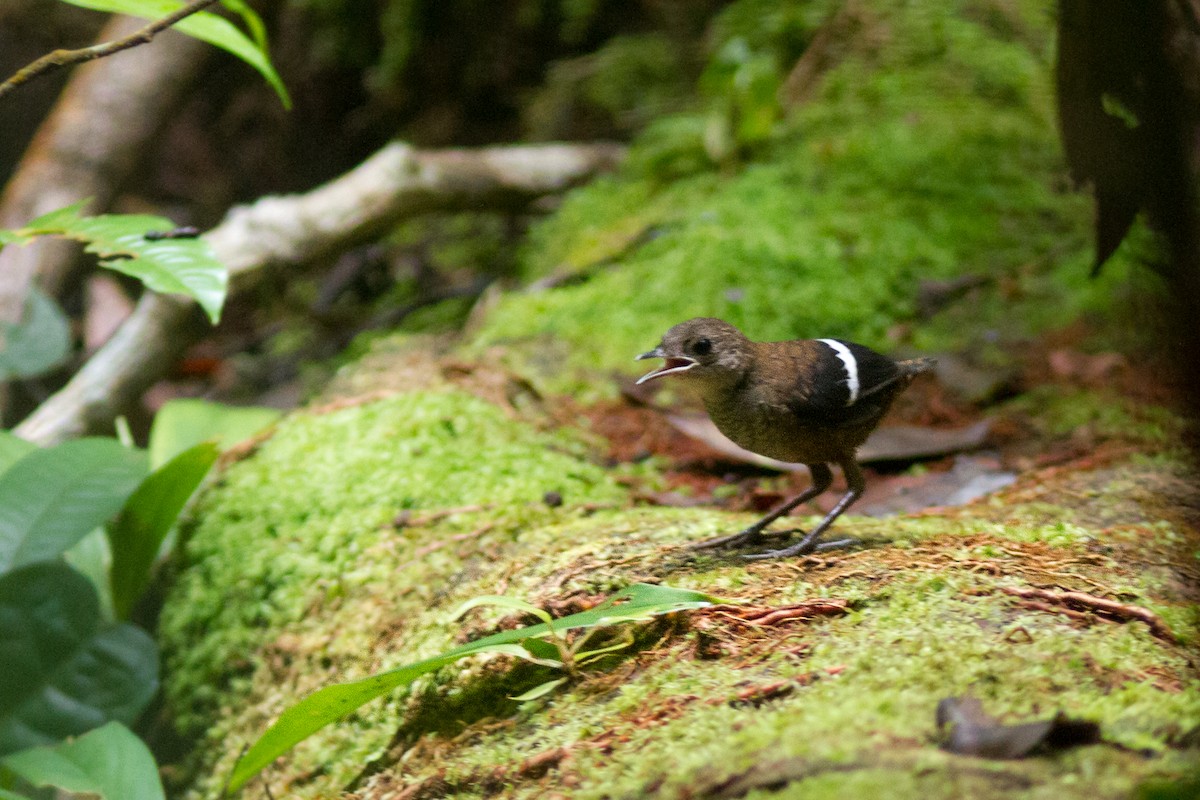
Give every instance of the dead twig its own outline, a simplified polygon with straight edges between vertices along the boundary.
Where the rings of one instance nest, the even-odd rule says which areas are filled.
[[[1038,570],[1039,574],[1053,578],[1059,578],[1079,581],[1087,584],[1102,592],[1112,596],[1118,596],[1122,593],[1105,585],[1099,581],[1082,574],[1071,572],[1048,570]]]
[[[1019,638],[1025,643],[1032,643],[1034,639],[1031,633],[1023,626],[1017,626],[1004,635],[1003,640],[1012,643],[1016,643]]]
[[[1123,603],[1080,592],[1067,591],[1061,592],[1031,587],[1001,587],[1002,592],[1022,599],[1031,604],[1045,601],[1050,606],[1027,606],[1077,618],[1086,616],[1080,610],[1118,621],[1138,620],[1146,624],[1154,636],[1168,642],[1175,643],[1175,637],[1164,621],[1153,612],[1143,607]]]
[[[791,694],[796,689],[796,682],[791,680],[782,680],[769,683],[750,686],[738,692],[734,699],[730,700],[729,704],[735,706],[747,705],[756,706],[771,700]]]
[[[414,554],[414,558],[400,565],[396,569],[403,569],[417,563],[423,558],[445,547],[452,542],[459,542],[479,537],[497,527],[495,522],[489,522],[471,531],[454,535],[446,539],[438,540],[418,549]]]
[[[780,608],[761,616],[747,619],[749,623],[760,626],[768,626],[792,619],[806,619],[821,616],[839,616],[846,613],[848,604],[843,600],[813,600],[798,605]]]
[[[709,607],[697,613],[706,616],[714,616],[741,624],[761,627],[774,625],[791,619],[806,619],[823,616],[838,616],[847,612],[848,606],[845,600],[820,598],[782,607],[742,607],[723,604]]]
[[[1095,618],[1091,614],[1071,609],[1063,606],[1036,600],[1023,600],[1018,604],[1022,609],[1044,612],[1064,616],[1080,622],[1090,622]]]
[[[0,85],[0,98],[28,82],[58,67],[91,61],[149,42],[158,34],[187,17],[215,4],[219,0],[193,0],[172,13],[152,22],[129,35],[113,41],[74,50],[57,49],[45,55],[19,70]]]
[[[422,527],[452,516],[490,510],[494,506],[491,504],[475,504],[457,507],[442,509],[414,518],[408,510],[402,511],[391,521],[391,526],[396,529]]]
[[[527,780],[540,778],[552,769],[557,767],[570,756],[570,752],[567,747],[562,746],[537,754],[526,759],[516,768],[516,773],[519,778]]]

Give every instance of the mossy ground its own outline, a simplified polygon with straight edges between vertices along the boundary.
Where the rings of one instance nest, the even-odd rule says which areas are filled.
[[[1090,206],[1067,188],[1052,119],[1050,11],[1043,2],[862,3],[860,25],[808,102],[774,133],[715,170],[703,168],[702,119],[665,119],[636,144],[629,172],[579,191],[534,233],[521,264],[525,279],[578,271],[583,279],[541,292],[503,294],[450,356],[445,341],[412,335],[374,340],[363,360],[343,368],[326,395],[358,399],[293,415],[204,494],[189,523],[187,552],[161,618],[169,709],[194,750],[177,771],[180,796],[215,797],[239,752],[289,704],[317,688],[430,656],[509,621],[478,612],[465,623],[447,620],[459,602],[481,594],[508,593],[567,614],[637,580],[717,593],[732,604],[640,626],[633,646],[545,700],[521,704],[509,699],[548,678],[546,670],[494,657],[463,661],[358,711],[303,743],[264,775],[275,797],[661,797],[1122,798],[1147,781],[1187,777],[1200,727],[1198,517],[1192,496],[1195,479],[1176,450],[1181,425],[1170,413],[1108,392],[1042,388],[997,410],[1023,418],[1029,447],[1075,442],[1052,467],[1030,456],[1016,485],[970,506],[886,519],[843,517],[836,530],[863,539],[865,547],[820,557],[749,564],[732,555],[695,555],[684,544],[738,528],[752,518],[710,510],[635,507],[627,479],[601,467],[565,405],[614,392],[609,370],[623,370],[671,324],[692,315],[722,315],[763,339],[836,334],[880,346],[953,351],[989,347],[1004,355],[1087,311],[1111,331],[1129,284],[1131,252],[1088,283]],[[939,698],[971,692],[1009,721],[1048,717],[1059,710],[1100,723],[1105,743],[1009,763],[949,755],[937,748],[933,713]],[[1144,622],[1071,607],[1039,607],[1006,591],[1030,587],[1079,592],[1154,612],[1173,632],[1157,637]],[[926,320],[915,301],[920,281],[982,274],[983,284]],[[823,599],[833,612],[756,624],[746,615]],[[741,0],[724,22],[754,28],[764,0]]]
[[[408,787],[412,797],[477,796],[539,797],[556,790],[573,797],[720,796],[734,778],[767,790],[784,774],[785,796],[842,796],[857,790],[906,797],[1008,796],[1014,786],[1036,797],[1124,797],[1144,779],[1184,775],[1190,734],[1200,725],[1200,685],[1191,659],[1200,629],[1193,593],[1195,533],[1160,515],[1153,492],[1108,494],[1115,485],[1179,479],[1162,459],[1127,458],[1096,470],[1046,469],[982,504],[939,514],[888,520],[848,517],[838,528],[869,543],[865,550],[751,566],[732,556],[695,556],[681,545],[738,526],[738,516],[695,510],[594,508],[620,497],[591,467],[560,462],[555,470],[593,476],[588,488],[557,510],[541,506],[535,492],[492,489],[490,510],[471,509],[399,530],[387,524],[405,490],[369,486],[359,501],[377,509],[372,527],[342,529],[313,502],[337,473],[357,484],[378,432],[429,407],[444,416],[464,399],[430,394],[290,421],[252,460],[232,467],[201,510],[191,557],[162,626],[176,656],[171,663],[174,708],[203,742],[196,755],[207,765],[192,791],[212,795],[239,751],[286,705],[322,685],[428,657],[495,622],[449,623],[449,611],[471,596],[503,591],[564,612],[637,580],[697,588],[764,611],[822,597],[843,602],[848,612],[763,626],[741,621],[737,608],[692,614],[645,628],[633,653],[608,659],[587,678],[544,701],[523,705],[508,699],[548,678],[546,671],[489,659],[464,662],[388,700],[371,704],[301,745],[267,776],[275,795],[329,797],[350,786],[364,799]],[[1100,722],[1106,743],[1070,753],[1002,764],[951,756],[936,749],[933,710],[940,698],[971,692],[992,711],[1022,721],[1061,711]],[[1085,592],[1152,609],[1172,627],[1175,641],[1156,638],[1144,623],[1030,609],[1003,589],[1030,585]],[[261,484],[320,430],[354,431],[328,471],[311,465],[265,491]],[[306,512],[263,540],[263,521],[288,515],[289,507]],[[389,472],[402,477],[420,456],[397,455]],[[440,505],[467,506],[482,499],[468,488]],[[501,440],[540,442],[541,433],[509,431]],[[300,544],[306,540],[330,545],[321,557]],[[234,523],[238,518],[258,520],[255,536]],[[1059,484],[1067,505],[1051,506]]]

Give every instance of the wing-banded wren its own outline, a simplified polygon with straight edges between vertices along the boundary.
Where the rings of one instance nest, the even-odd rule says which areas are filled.
[[[782,461],[804,463],[811,472],[812,486],[739,533],[700,543],[695,548],[750,545],[760,542],[767,525],[827,490],[832,482],[831,463],[841,467],[849,488],[823,520],[792,547],[746,556],[753,559],[795,556],[814,552],[823,533],[862,493],[866,484],[855,453],[887,411],[895,398],[916,376],[933,368],[933,359],[894,360],[859,344],[836,339],[807,339],[773,342],[752,342],[735,327],[717,318],[694,318],[669,328],[659,346],[636,359],[663,358],[663,366],[639,378],[638,384],[668,376],[680,379],[698,394],[715,426],[744,449]]]

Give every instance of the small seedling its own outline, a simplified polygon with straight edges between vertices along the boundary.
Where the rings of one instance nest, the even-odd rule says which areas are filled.
[[[562,670],[567,675],[543,683],[522,694],[511,698],[520,701],[531,701],[546,695],[558,687],[581,676],[581,668],[607,654],[627,648],[635,642],[633,636],[627,633],[619,643],[594,649],[584,649],[597,631],[631,620],[624,617],[606,618],[595,626],[589,628],[572,643],[555,628],[553,618],[546,611],[518,598],[501,595],[485,595],[467,600],[455,613],[451,619],[458,619],[474,608],[491,606],[515,610],[531,614],[542,620],[546,627],[545,638],[530,638],[519,644],[501,644],[483,651],[501,653],[517,657],[536,664]]]

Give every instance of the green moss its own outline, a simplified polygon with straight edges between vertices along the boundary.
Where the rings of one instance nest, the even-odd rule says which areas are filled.
[[[1060,386],[1045,385],[1033,388],[1006,404],[1002,409],[1029,417],[1043,435],[1060,437],[1085,434],[1097,439],[1116,439],[1179,449],[1185,421],[1168,409],[1108,392],[1064,389]]]
[[[205,775],[223,775],[238,752],[229,742],[247,741],[289,703],[324,684],[433,655],[460,640],[446,613],[466,598],[499,590],[543,603],[554,598],[609,593],[633,580],[659,580],[761,605],[783,605],[818,597],[841,597],[855,609],[843,617],[759,630],[732,627],[723,637],[735,651],[713,661],[695,658],[686,637],[651,634],[648,653],[615,684],[599,677],[522,708],[507,699],[547,676],[487,659],[460,663],[321,732],[290,754],[274,788],[295,797],[324,796],[375,758],[386,773],[404,752],[410,782],[439,771],[460,796],[473,796],[481,776],[557,747],[571,747],[572,797],[643,796],[649,784],[663,797],[775,761],[785,764],[787,792],[844,793],[897,780],[897,797],[956,797],[955,765],[933,747],[933,709],[940,697],[972,691],[995,713],[1014,719],[1045,717],[1059,710],[1099,721],[1109,741],[1157,754],[1150,761],[1105,748],[1009,765],[979,764],[978,786],[993,791],[1015,780],[1061,797],[1120,796],[1145,777],[1177,774],[1168,746],[1200,722],[1200,686],[1190,681],[1186,657],[1138,623],[1074,626],[1066,617],[1022,609],[999,590],[1031,565],[1005,541],[1047,545],[1111,586],[1123,585],[1114,565],[1089,555],[1095,538],[1072,524],[999,523],[984,519],[843,519],[842,533],[889,538],[850,558],[871,577],[829,579],[823,571],[800,563],[751,565],[730,556],[695,557],[677,546],[739,527],[745,516],[678,508],[602,512],[586,517],[527,504],[529,493],[500,473],[427,493],[407,478],[387,478],[362,492],[334,486],[363,521],[385,519],[396,510],[388,498],[428,498],[420,507],[493,499],[499,508],[449,518],[432,526],[397,532],[366,524],[333,543],[318,533],[347,524],[322,498],[327,482],[374,483],[358,472],[387,448],[410,467],[421,456],[393,438],[374,446],[382,433],[416,416],[426,428],[412,433],[431,456],[453,459],[454,439],[430,422],[456,408],[509,433],[486,432],[519,463],[526,442],[541,441],[468,398],[420,395],[287,423],[250,463],[236,465],[204,503],[189,553],[193,563],[172,597],[162,628],[173,648],[169,688],[173,703],[205,738],[197,753]],[[797,680],[793,694],[757,707],[727,704],[747,686]],[[1183,634],[1195,627],[1195,610],[1150,591],[1145,599]],[[319,435],[344,442],[335,468],[297,459]],[[267,475],[279,475],[307,498],[272,490],[238,493]],[[651,726],[639,721],[688,696],[696,697]],[[598,737],[623,742],[604,755],[582,744]],[[536,783],[513,786],[503,796],[537,797]],[[254,540],[240,523],[247,518],[274,535]],[[600,480],[576,499],[613,497]],[[930,540],[973,537],[959,552]],[[208,777],[193,786],[207,796],[220,781]],[[896,561],[897,549],[908,546],[925,554]],[[483,722],[487,715],[509,720],[497,729]],[[990,561],[1001,577],[975,570]],[[807,641],[805,656],[784,654]],[[297,780],[319,766],[318,781]],[[558,460],[556,473],[580,468]],[[952,559],[925,562],[933,551]]]
[[[1119,262],[1098,282],[1087,281],[1091,214],[1087,198],[1066,190],[1052,107],[1049,21],[1043,12],[1017,12],[1005,27],[991,15],[966,13],[975,4],[946,2],[937,7],[870,3],[865,34],[821,81],[819,96],[799,109],[755,161],[732,174],[702,173],[666,184],[633,171],[573,193],[557,214],[535,230],[523,261],[526,278],[539,277],[564,266],[593,264],[598,254],[620,253],[620,268],[600,271],[583,284],[503,299],[487,320],[475,344],[506,343],[515,347],[552,390],[582,391],[600,369],[632,371],[631,356],[651,346],[669,325],[693,315],[720,315],[763,339],[824,335],[842,336],[890,348],[889,332],[897,321],[914,320],[918,282],[976,272],[997,279],[974,300],[920,325],[912,343],[928,349],[954,349],[995,329],[1017,338],[1099,305],[1125,277]],[[630,252],[603,245],[649,229],[658,235]],[[649,136],[650,158],[634,149],[634,165],[666,161],[660,138]],[[888,45],[870,48],[871,33]],[[555,342],[554,357],[545,357],[549,340]]]
[[[523,111],[523,126],[526,136],[531,139],[558,138],[564,134],[564,121],[576,116],[599,117],[605,128],[626,132],[637,131],[659,115],[679,110],[691,103],[693,94],[687,75],[692,54],[675,39],[661,32],[615,36],[592,53],[552,63],[548,69],[544,85],[536,90]]]
[[[671,658],[657,659],[610,693],[590,694],[585,687],[564,693],[533,717],[522,717],[495,734],[480,733],[456,747],[446,774],[453,782],[596,736],[623,742],[614,752],[576,746],[570,766],[572,797],[682,797],[735,775],[777,771],[788,779],[765,786],[788,785],[782,796],[854,797],[856,789],[898,783],[886,797],[961,797],[961,767],[971,764],[978,797],[1002,796],[1014,781],[1056,797],[1122,797],[1150,768],[1143,757],[1100,746],[1056,758],[1004,763],[956,759],[934,749],[933,709],[940,698],[969,692],[981,697],[989,711],[1011,720],[1049,717],[1058,710],[1100,722],[1107,740],[1125,747],[1162,752],[1166,742],[1200,722],[1200,684],[1170,694],[1141,678],[1147,668],[1186,672],[1186,660],[1135,626],[1076,629],[1049,615],[1013,610],[1001,597],[962,593],[980,585],[964,574],[938,585],[935,576],[920,574],[898,582],[851,617],[794,628],[797,640],[814,643],[808,658],[730,656],[730,663]],[[793,694],[757,707],[723,702],[750,685],[801,680]],[[677,708],[660,725],[637,722],[671,707]],[[516,786],[506,796],[537,797],[537,786]],[[1029,635],[1015,644],[1007,634],[1018,626]],[[1157,766],[1171,772],[1175,759],[1167,753]],[[673,699],[695,699],[673,707]]]
[[[618,502],[625,495],[599,468],[583,459],[578,441],[536,432],[505,417],[497,408],[467,394],[412,393],[323,415],[296,415],[285,421],[250,461],[232,465],[197,507],[187,546],[187,567],[174,589],[160,627],[171,668],[173,690],[189,699],[178,706],[179,722],[186,731],[202,726],[220,687],[237,678],[247,652],[303,617],[314,604],[334,603],[382,577],[373,553],[385,552],[399,536],[389,524],[401,512],[483,504],[502,531],[549,513],[540,500],[546,491],[558,491],[569,506],[590,502]],[[405,542],[399,550],[416,551],[418,544]],[[396,557],[386,559],[397,570]]]

